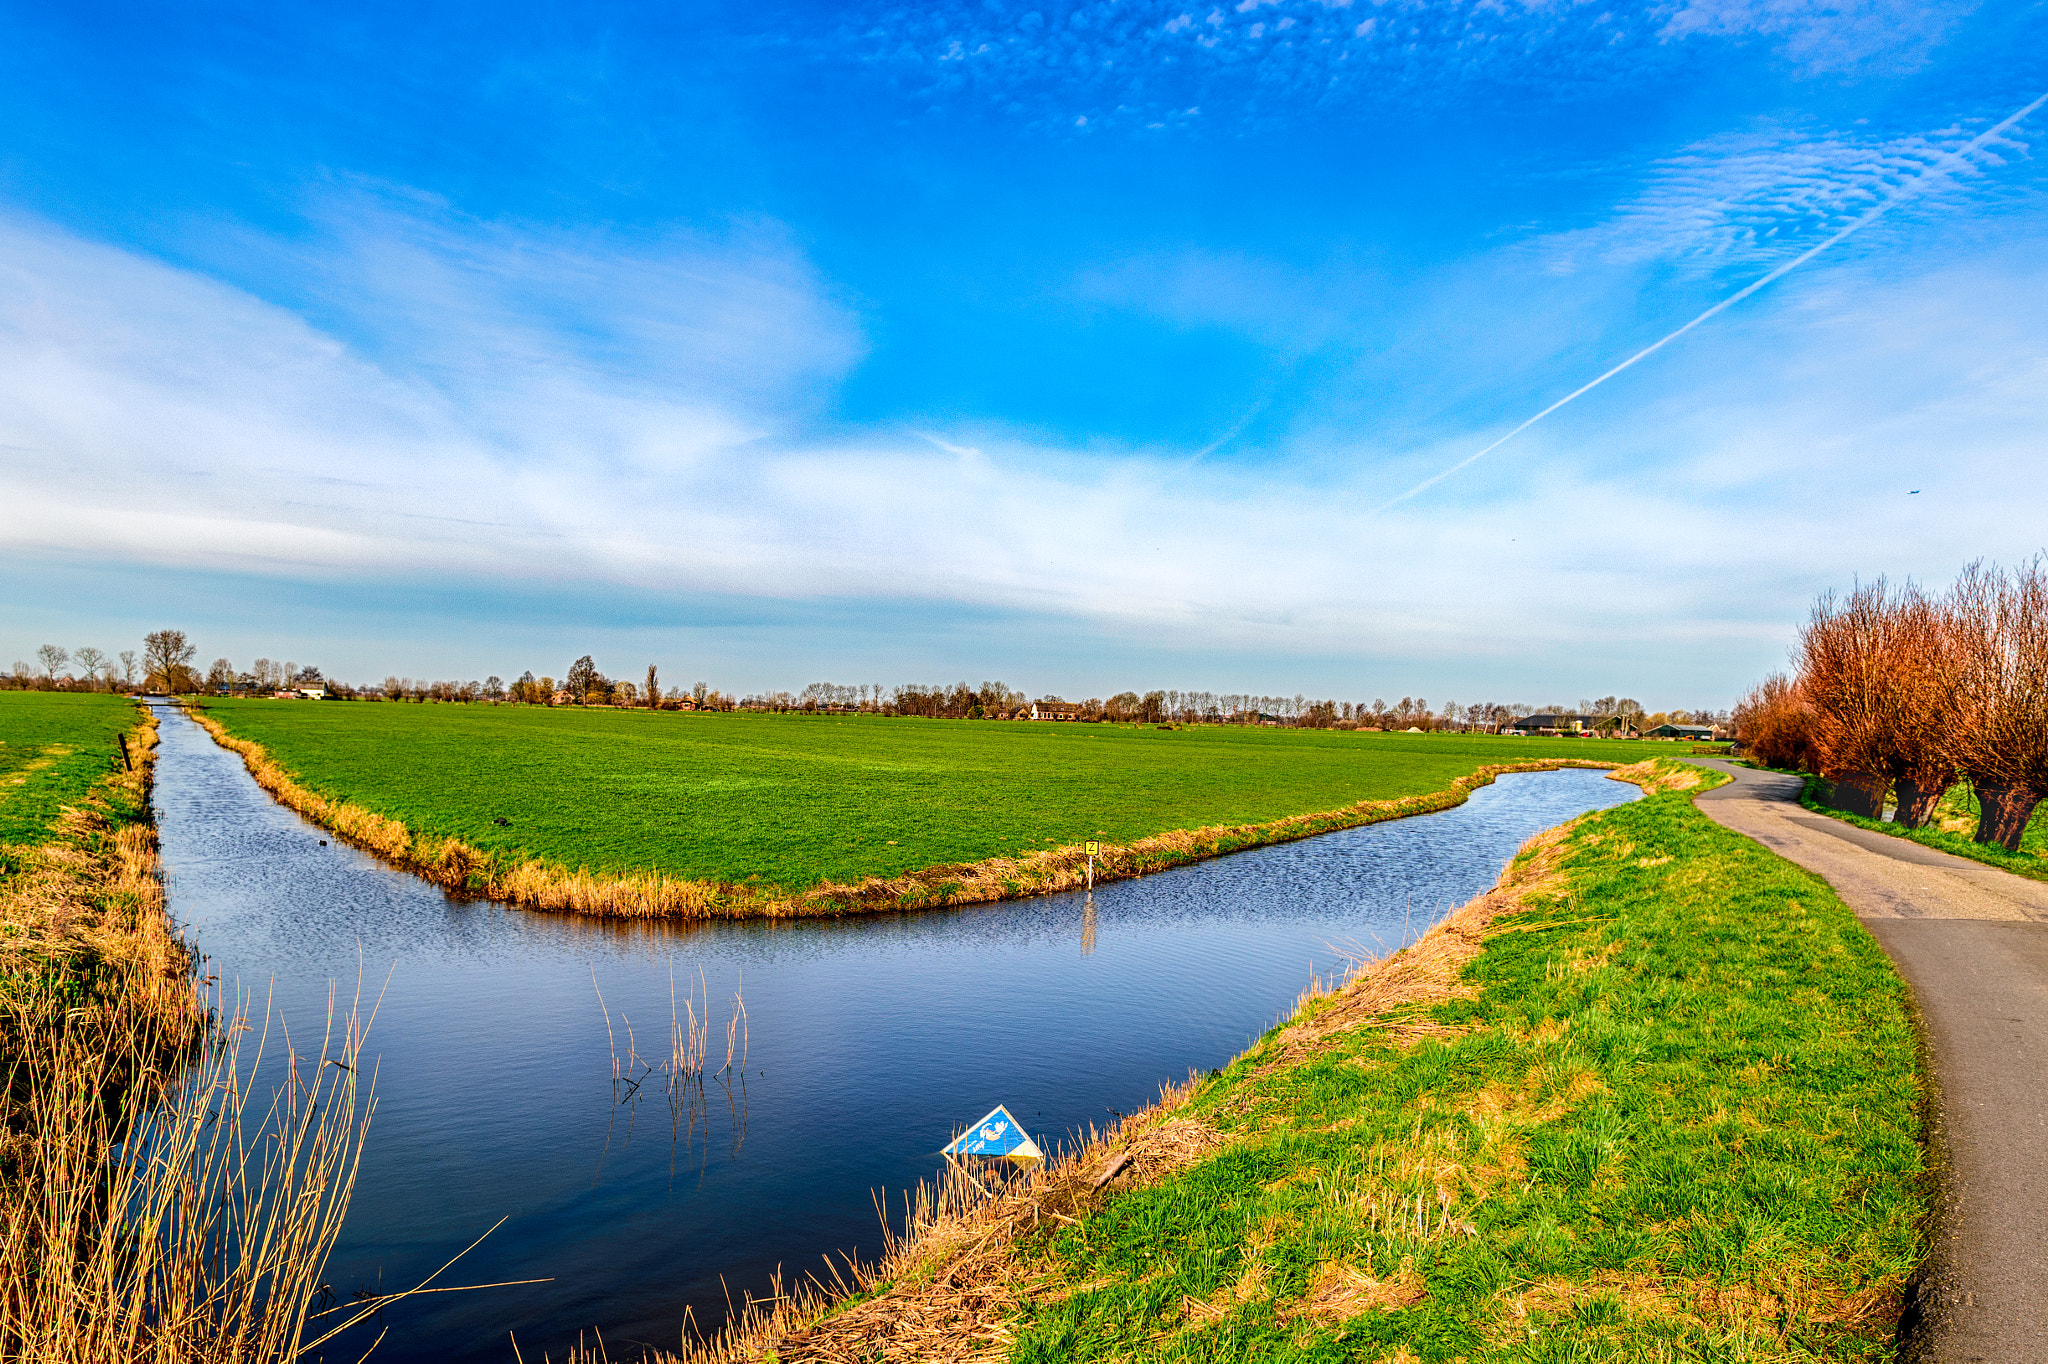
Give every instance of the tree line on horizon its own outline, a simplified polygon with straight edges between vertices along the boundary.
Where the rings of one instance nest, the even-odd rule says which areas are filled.
[[[94,646],[84,646],[73,650],[47,643],[37,648],[37,662],[17,661],[9,673],[0,673],[0,688],[46,690],[129,692],[142,690],[199,691],[203,681],[191,665],[198,652],[182,631],[168,629],[147,633],[141,650],[122,650],[111,655]]]
[[[1896,588],[1881,578],[1838,599],[1832,592],[1818,598],[1793,650],[1794,672],[1770,675],[1747,695],[1736,711],[1737,738],[1747,754],[1771,767],[1813,773],[1832,781],[1837,805],[1859,815],[1880,819],[1888,801],[1895,802],[1894,822],[1911,829],[1926,826],[1943,794],[1966,783],[1980,806],[1975,841],[2016,850],[2036,807],[2048,794],[2048,556],[2039,555],[2010,569],[1973,562],[1943,593],[1928,592],[1909,580]]]
[[[264,695],[309,688],[339,700],[599,706],[618,708],[863,714],[940,719],[1014,718],[1033,704],[1033,699],[1002,682],[885,685],[813,682],[799,692],[777,691],[734,696],[699,681],[689,688],[665,688],[651,663],[640,681],[608,677],[587,653],[570,664],[560,679],[527,671],[509,685],[496,675],[481,681],[430,680],[391,675],[371,687],[325,678],[320,667],[258,657],[246,670],[218,657],[202,675],[193,664],[198,652],[182,631],[163,630],[147,635],[142,653],[123,652],[119,670],[97,649],[70,651],[48,644],[38,651],[39,663],[17,663],[0,685],[22,688]],[[1056,694],[1035,699],[1085,722],[1276,724],[1299,728],[1496,731],[1532,714],[1550,712],[1595,716],[1610,733],[1634,732],[1663,722],[1713,724],[1727,721],[1728,712],[1678,709],[1648,713],[1633,699],[1608,696],[1569,707],[1487,702],[1433,706],[1426,698],[1405,696],[1393,703],[1155,688],[1069,702]],[[72,659],[87,666],[75,674],[64,669]]]

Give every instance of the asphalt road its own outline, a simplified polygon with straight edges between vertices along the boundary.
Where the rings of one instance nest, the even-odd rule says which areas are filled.
[[[1884,947],[1912,988],[1922,1017],[1937,1092],[1934,1132],[1940,1187],[1930,1260],[1907,1308],[1904,1358],[1950,1364],[2040,1364],[2048,1361],[2048,885],[1815,814],[1797,804],[1801,780],[1707,761],[1736,780],[1697,798],[1702,813],[1824,877]]]

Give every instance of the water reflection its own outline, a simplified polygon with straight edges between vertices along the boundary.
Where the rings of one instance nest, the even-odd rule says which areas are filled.
[[[877,1248],[876,1190],[904,1190],[933,1173],[955,1122],[1003,1102],[1042,1144],[1151,1101],[1161,1083],[1224,1064],[1290,1006],[1310,977],[1340,974],[1346,947],[1394,948],[1437,914],[1485,889],[1524,838],[1581,810],[1635,797],[1636,789],[1583,771],[1504,778],[1455,810],[1263,849],[1096,889],[1023,902],[834,921],[673,924],[597,921],[458,900],[322,835],[267,799],[232,756],[174,712],[164,712],[157,799],[173,913],[194,932],[211,972],[274,992],[287,1019],[317,1018],[329,979],[390,978],[370,1045],[380,1055],[379,1108],[330,1280],[340,1295],[415,1284],[502,1218],[507,1219],[442,1282],[546,1284],[408,1300],[387,1309],[378,1360],[503,1360],[510,1330],[527,1357],[562,1353],[581,1330],[672,1347],[686,1314],[715,1323],[728,1298],[829,1253]],[[704,1036],[693,1078],[675,1084],[676,1051]]]

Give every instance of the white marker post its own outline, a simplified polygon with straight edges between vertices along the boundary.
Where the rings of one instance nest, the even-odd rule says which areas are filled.
[[[1092,894],[1093,876],[1093,862],[1099,852],[1099,842],[1090,841],[1085,844],[1088,861],[1087,866],[1087,890]]]

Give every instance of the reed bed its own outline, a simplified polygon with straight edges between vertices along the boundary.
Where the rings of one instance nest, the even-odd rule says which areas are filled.
[[[188,712],[223,746],[239,754],[258,783],[277,800],[345,840],[458,893],[508,902],[535,910],[614,918],[703,919],[834,917],[1003,901],[1081,888],[1088,881],[1088,853],[1077,843],[1011,857],[929,867],[903,875],[821,884],[801,891],[668,876],[655,872],[603,874],[531,860],[509,862],[458,839],[427,835],[354,803],[329,799],[305,787],[258,743],[235,736],[202,711]],[[1228,853],[1454,807],[1501,774],[1568,768],[1614,769],[1618,764],[1581,758],[1484,765],[1435,792],[1400,799],[1363,801],[1340,808],[1254,823],[1173,830],[1120,845],[1104,843],[1093,861],[1095,882],[1128,879]]]
[[[128,1364],[132,1361],[284,1361],[296,1358],[376,1310],[367,1304],[317,1317],[324,1265],[347,1210],[374,1101],[359,1068],[366,1021],[354,1007],[337,1020],[332,1009],[318,1048],[302,1055],[284,1038],[280,1075],[269,1085],[269,1026],[257,1030],[253,1057],[243,1053],[252,1028],[241,1010],[195,1046],[180,1049],[147,1014],[131,1009],[48,1011],[17,1005],[10,1010],[9,1127],[12,1143],[0,1211],[0,1357],[42,1364]]]

